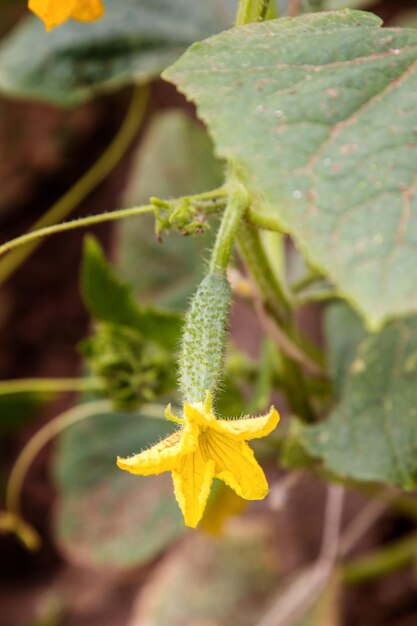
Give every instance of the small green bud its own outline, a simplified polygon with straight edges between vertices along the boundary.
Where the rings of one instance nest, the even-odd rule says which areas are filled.
[[[178,231],[182,235],[193,235],[203,233],[210,228],[206,218],[205,213],[195,207],[189,198],[186,197],[174,202],[168,202],[162,201],[156,198],[151,198],[151,203],[155,206],[156,232],[158,239],[161,239],[163,232],[173,229]]]
[[[179,382],[184,396],[184,400],[191,403],[204,402],[208,390],[214,395],[217,391],[224,367],[224,357],[227,327],[229,319],[231,300],[231,289],[226,276],[218,273],[213,273],[206,276],[200,284],[192,299],[186,318],[182,341],[182,349],[179,362]]]
[[[147,341],[138,333],[131,329],[110,324],[99,324],[95,334],[81,345],[82,352],[89,362],[92,369],[103,381],[108,395],[113,401],[116,408],[122,410],[133,410],[146,401],[150,401],[174,386],[173,369],[173,360],[170,354],[152,343]]]

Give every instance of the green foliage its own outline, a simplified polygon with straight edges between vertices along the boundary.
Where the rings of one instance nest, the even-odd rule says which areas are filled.
[[[139,451],[172,431],[172,424],[161,419],[139,415],[113,413],[98,415],[71,427],[60,439],[58,453],[55,457],[54,475],[58,496],[55,524],[55,531],[60,546],[70,560],[90,566],[108,566],[112,568],[127,568],[147,563],[182,534],[184,527],[172,491],[172,485],[167,476],[145,477],[130,476],[118,470],[115,464],[116,455],[126,456],[132,453],[132,448]]]
[[[321,459],[327,469],[341,476],[364,481],[381,481],[408,489],[415,488],[417,475],[417,410],[415,396],[417,381],[417,318],[412,318],[391,323],[379,334],[366,336],[360,341],[361,330],[351,314],[340,309],[332,313],[333,317],[328,338],[336,375],[341,393],[340,401],[327,420],[315,426],[302,428],[301,440],[309,453]],[[339,339],[343,329],[345,351]],[[356,344],[357,348],[354,354],[350,347]],[[352,345],[346,350],[350,340]]]
[[[413,220],[417,212],[415,201],[414,134],[417,118],[417,31],[410,29],[380,29],[380,19],[368,13],[347,10],[342,12],[312,14],[293,19],[281,19],[230,30],[193,46],[164,75],[197,104],[200,116],[206,122],[221,157],[238,160],[246,172],[245,181],[259,204],[254,217],[290,233],[309,261],[327,276],[337,288],[366,318],[368,325],[376,329],[387,319],[417,310],[417,293],[414,276],[417,258]]]
[[[46,34],[41,21],[34,17],[28,17],[5,41],[0,52],[0,89],[7,94],[39,99],[62,105],[73,105],[95,97],[100,93],[117,90],[129,83],[144,84],[157,77],[162,70],[176,59],[184,49],[194,41],[205,37],[227,26],[227,16],[215,11],[215,3],[211,0],[196,3],[192,0],[114,0],[106,0],[106,16],[94,24],[68,23]]]
[[[129,328],[108,324],[99,324],[94,335],[82,343],[82,352],[87,359],[94,373],[103,379],[106,391],[114,403],[115,408],[119,410],[131,410],[136,408],[144,402],[163,397],[168,391],[175,389],[175,376],[176,366],[173,354],[164,350],[153,342],[146,341],[141,334]]]
[[[153,341],[167,350],[176,348],[181,326],[181,318],[178,314],[149,307],[141,307],[136,301],[129,287],[117,278],[106,259],[100,245],[91,237],[86,239],[84,256],[81,273],[81,289],[85,304],[95,320],[128,327],[138,332],[148,340]]]

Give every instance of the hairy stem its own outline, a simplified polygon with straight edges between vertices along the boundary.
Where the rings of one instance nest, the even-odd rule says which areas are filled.
[[[229,165],[230,175],[228,185],[230,190],[228,200],[217,235],[213,250],[211,254],[209,266],[209,273],[225,273],[229,262],[234,241],[243,215],[249,204],[249,195],[245,187],[239,181],[235,175],[233,165]]]
[[[152,205],[144,205],[144,206],[121,210],[117,210],[102,214],[75,219],[70,221],[45,227],[26,233],[7,242],[0,246],[0,256],[22,246],[26,246],[22,253],[22,260],[28,246],[30,253],[33,249],[33,245],[38,240],[48,236],[108,221],[113,221],[129,217],[132,217],[149,213],[153,213],[156,208]],[[4,261],[17,258],[12,254],[8,254]],[[2,261],[0,261],[0,284],[2,277]]]
[[[292,310],[290,302],[284,289],[277,279],[270,265],[258,233],[258,230],[243,220],[239,228],[238,239],[238,244],[240,253],[254,280],[257,285],[263,301],[267,303],[269,308],[275,317],[282,325],[286,326],[290,323],[292,316]]]
[[[237,27],[248,23],[262,21],[266,19],[270,10],[271,0],[240,0],[239,3],[235,23]]]
[[[45,227],[25,234],[8,241],[0,246],[0,256],[13,250],[21,246],[27,245],[36,240],[56,234],[105,222],[135,217],[145,214],[154,213],[158,202],[163,203],[167,207],[174,207],[176,203],[180,202],[182,198],[166,201],[156,200],[151,204],[125,209],[117,210],[76,219],[66,222]],[[187,198],[195,207],[209,214],[224,208],[226,203],[225,199],[227,192],[224,187],[218,189],[188,197]],[[1,260],[0,262],[0,275],[1,273]],[[8,255],[8,258],[13,255]]]

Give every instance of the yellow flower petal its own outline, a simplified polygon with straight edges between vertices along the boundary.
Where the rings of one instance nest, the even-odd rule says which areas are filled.
[[[218,419],[215,423],[211,424],[212,429],[236,440],[249,440],[263,437],[269,434],[276,428],[280,418],[279,414],[274,407],[272,407],[267,415],[258,417],[226,420]]]
[[[192,423],[198,424],[200,426],[205,426],[212,425],[216,420],[215,415],[211,411],[207,412],[203,403],[196,403],[194,406],[185,401],[184,406],[184,415],[187,422]]]
[[[48,30],[64,22],[69,19],[76,3],[76,0],[63,1],[57,0],[29,0],[28,6],[30,10],[43,20]]]
[[[197,448],[198,430],[195,425],[188,425],[167,437],[147,450],[131,457],[125,458],[118,457],[117,462],[118,467],[131,473],[145,476],[170,471],[177,465],[179,459],[182,455],[192,453]]]
[[[248,500],[259,500],[264,498],[268,494],[269,488],[264,472],[256,460],[253,452],[247,443],[243,441],[236,441],[211,429],[206,435],[205,440],[207,447],[207,453],[215,462],[215,477],[223,481],[237,493],[241,497]]]
[[[43,20],[47,29],[48,30],[63,23],[72,17],[72,18],[83,21],[93,21],[101,17],[105,11],[101,0],[29,0],[28,6],[30,10]]]
[[[178,467],[172,473],[175,496],[183,514],[185,524],[190,527],[195,528],[202,517],[209,494],[214,475],[215,465],[213,460],[208,460],[203,453],[199,446],[193,454],[186,455],[181,458]]]
[[[133,473],[142,475],[157,474],[168,470],[172,472],[175,495],[184,517],[185,524],[195,528],[202,518],[209,494],[213,478],[218,478],[235,491],[237,495],[246,500],[261,500],[268,494],[268,483],[263,472],[246,440],[265,436],[275,428],[279,420],[279,413],[272,407],[267,415],[255,418],[246,418],[239,420],[217,420],[213,412],[211,395],[207,392],[206,401],[193,404],[184,403],[184,419],[175,418],[169,405],[166,412],[167,418],[185,425],[180,430],[146,451],[127,459],[118,459],[118,466]]]
[[[104,12],[104,8],[101,0],[78,0],[71,15],[71,17],[79,21],[88,22],[94,21],[98,19],[103,16]]]
[[[208,501],[206,510],[200,524],[200,528],[209,534],[216,536],[221,535],[225,525],[228,519],[241,513],[246,509],[247,503],[231,489],[222,482],[218,482],[216,490]]]

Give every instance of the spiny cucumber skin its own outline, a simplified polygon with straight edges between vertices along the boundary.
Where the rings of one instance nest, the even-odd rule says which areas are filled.
[[[218,273],[210,273],[203,279],[192,299],[186,318],[182,341],[182,349],[179,362],[179,383],[183,394],[184,400],[190,403],[204,402],[208,390],[215,396],[223,371],[226,336],[230,313],[231,297],[231,288],[226,276]]]

